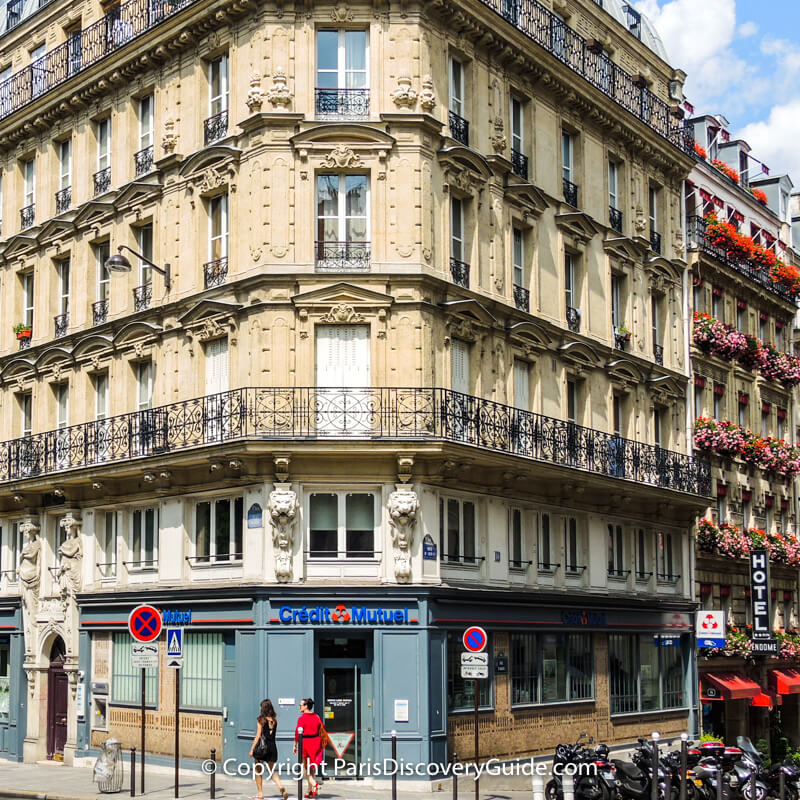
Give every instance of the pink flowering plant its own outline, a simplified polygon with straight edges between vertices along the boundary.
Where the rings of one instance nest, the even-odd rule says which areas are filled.
[[[726,635],[726,643],[724,648],[709,648],[704,650],[704,657],[709,658],[716,656],[739,657],[748,660],[753,660],[751,632],[748,625],[746,629],[742,629],[735,626],[729,626]]]
[[[735,524],[729,523],[716,524],[711,520],[704,518],[699,521],[696,540],[698,551],[702,553],[737,559],[747,557],[753,549],[768,549],[770,561],[793,567],[800,567],[800,540],[794,535],[775,532],[766,533],[763,529],[749,528],[742,531]]]
[[[773,634],[779,645],[779,652],[778,657],[783,660],[788,660],[795,661],[800,660],[800,636],[795,632],[786,631],[779,629]]]
[[[701,450],[714,452],[724,456],[740,456],[744,454],[749,432],[732,422],[718,420],[702,416],[695,421],[695,447]]]

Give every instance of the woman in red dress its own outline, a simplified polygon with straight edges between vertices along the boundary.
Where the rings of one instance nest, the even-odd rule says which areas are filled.
[[[313,710],[314,702],[310,697],[300,701],[300,715],[296,724],[295,741],[293,752],[297,754],[297,742],[300,730],[302,727],[303,743],[303,771],[309,785],[309,791],[305,794],[306,798],[317,798],[320,784],[315,780],[314,775],[323,759],[324,748],[320,734],[323,727],[321,719]]]

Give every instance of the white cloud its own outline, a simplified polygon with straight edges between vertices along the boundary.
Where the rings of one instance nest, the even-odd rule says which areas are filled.
[[[774,106],[771,110],[767,120],[753,123],[744,127],[736,136],[744,139],[751,145],[754,155],[769,166],[771,174],[789,173],[796,187],[800,187],[800,150],[797,146],[797,132],[800,127],[800,98],[795,98],[786,103]]]
[[[739,26],[738,31],[738,35],[742,38],[746,38],[750,37],[754,35],[758,32],[759,28],[755,22],[751,21],[747,21]]]

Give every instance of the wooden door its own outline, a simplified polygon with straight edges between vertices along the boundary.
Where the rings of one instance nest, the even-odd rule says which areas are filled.
[[[47,759],[56,759],[62,757],[67,736],[67,719],[68,679],[64,670],[65,650],[63,642],[59,637],[55,642],[51,651],[51,658],[48,673],[47,741]]]

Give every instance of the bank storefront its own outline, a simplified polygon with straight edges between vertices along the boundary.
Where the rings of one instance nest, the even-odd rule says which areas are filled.
[[[0,603],[0,759],[21,760],[26,729],[27,683],[23,668],[24,654],[24,640],[19,599],[13,598]]]

